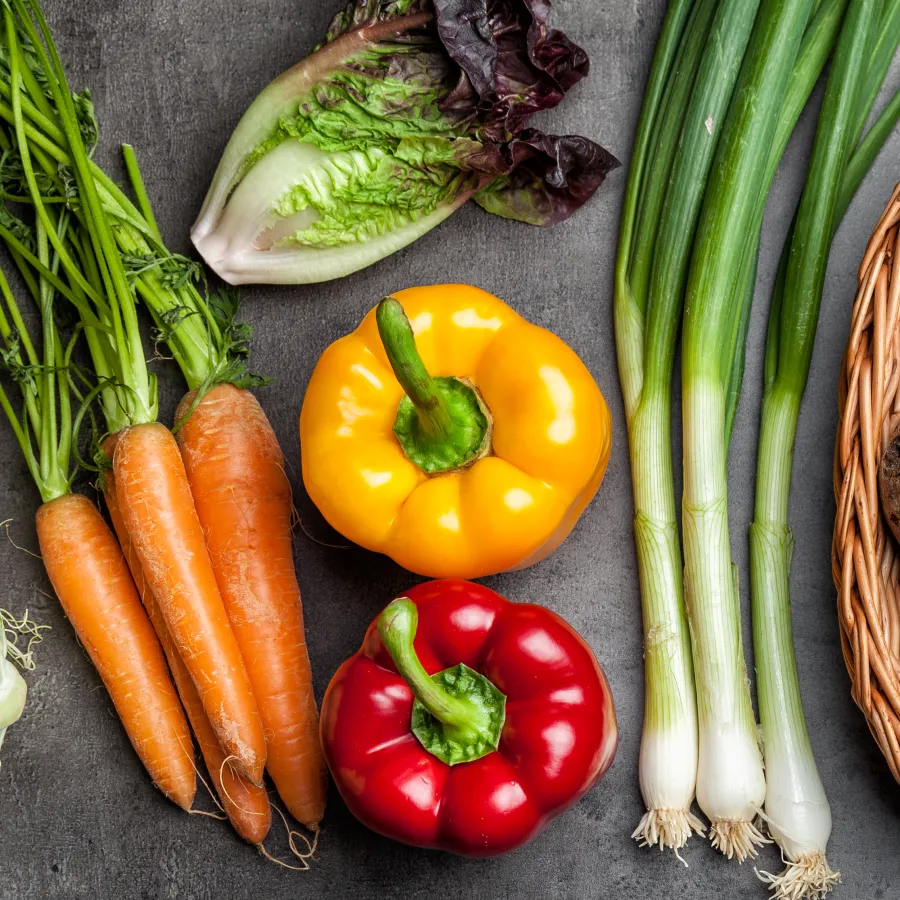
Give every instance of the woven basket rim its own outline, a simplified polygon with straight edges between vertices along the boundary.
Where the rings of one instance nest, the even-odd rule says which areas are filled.
[[[878,471],[884,450],[900,426],[900,271],[895,271],[895,261],[900,251],[900,187],[898,183],[868,243],[858,273],[858,288],[853,304],[850,331],[842,363],[838,392],[839,419],[834,462],[834,489],[837,507],[832,547],[832,570],[838,594],[838,614],[844,660],[851,678],[853,699],[864,713],[870,729],[896,780],[900,783],[900,549],[882,514],[878,488]]]

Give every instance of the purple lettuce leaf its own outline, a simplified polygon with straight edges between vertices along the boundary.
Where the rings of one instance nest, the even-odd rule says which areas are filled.
[[[434,0],[438,33],[448,54],[461,70],[460,81],[452,95],[444,101],[443,108],[457,112],[467,109],[478,115],[477,131],[483,139],[503,141],[520,131],[535,112],[555,107],[569,90],[589,72],[589,62],[586,52],[559,31],[548,27],[549,0]]]
[[[485,210],[496,215],[536,225],[553,225],[565,220],[591,198],[609,172],[620,165],[617,159],[599,145],[583,137],[548,135],[534,129],[525,129],[511,141],[498,146],[505,170],[472,198]]]

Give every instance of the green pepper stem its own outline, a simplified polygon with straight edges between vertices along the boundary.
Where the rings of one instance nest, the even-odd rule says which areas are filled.
[[[379,304],[376,311],[376,320],[380,337],[392,369],[398,381],[415,408],[423,431],[433,438],[448,437],[455,427],[448,402],[436,382],[428,372],[418,352],[410,322],[400,302],[392,297],[386,297]]]
[[[449,377],[432,377],[427,371],[417,350],[411,325],[401,304],[392,296],[381,301],[376,311],[376,322],[390,365],[405,394],[399,405],[393,431],[408,459],[426,474],[435,475],[468,467],[491,451],[491,416],[475,386],[465,378]]]
[[[418,615],[416,605],[407,598],[398,598],[391,602],[381,614],[378,620],[378,631],[399,672],[418,700],[435,718],[452,729],[469,732],[479,732],[483,724],[481,710],[474,704],[464,699],[453,696],[431,678],[421,664],[414,647],[414,640],[418,623]]]

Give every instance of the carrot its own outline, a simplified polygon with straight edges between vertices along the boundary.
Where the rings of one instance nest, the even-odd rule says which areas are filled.
[[[246,665],[268,740],[268,771],[293,817],[313,829],[323,817],[325,802],[324,762],[320,744],[311,670],[305,639],[301,596],[293,561],[291,529],[292,497],[279,444],[267,417],[252,392],[222,383],[208,391],[192,411],[196,394],[187,394],[178,411],[177,422],[188,416],[178,431],[178,441],[219,588]]]
[[[227,617],[211,565],[178,447],[170,431],[156,422],[127,427],[120,433],[112,462],[122,518],[144,572],[148,586],[159,605],[178,652],[187,667],[220,746],[239,771],[256,784],[261,784],[266,760],[265,738],[256,704],[239,649]]]
[[[255,785],[229,765],[188,671],[180,656],[152,593],[148,591],[145,597],[146,608],[170,665],[170,669],[217,795],[235,831],[245,840],[254,845],[261,845],[268,835],[271,825],[271,809],[266,788],[261,785]]]
[[[136,752],[155,783],[166,796],[187,811],[194,801],[196,781],[189,728],[168,672],[163,654],[130,576],[117,541],[94,504],[81,495],[66,494],[41,505],[36,515],[37,534],[46,570],[64,610],[103,681]]]
[[[124,523],[118,500],[113,471],[104,472],[103,490],[111,520],[136,586],[169,664],[171,673],[219,799],[236,832],[250,843],[260,846],[267,836],[271,825],[271,810],[266,790],[262,787],[254,785],[225,764],[226,757],[220,746],[186,666],[180,656],[156,600],[146,584],[145,575]],[[118,436],[113,434],[104,442],[103,449],[109,459],[113,458]]]
[[[35,0],[14,0],[0,5],[4,64],[9,66],[7,128],[3,128],[3,144],[21,163],[24,180],[14,232],[6,229],[2,237],[40,311],[44,347],[39,359],[7,283],[0,280],[0,334],[4,350],[4,367],[21,373],[22,412],[20,418],[0,385],[0,402],[46,504],[70,493],[72,452],[89,403],[98,399],[110,434],[122,432],[113,463],[124,520],[148,580],[226,756],[255,783],[263,778],[266,744],[256,705],[216,584],[174,437],[158,423],[158,384],[147,363],[138,315],[137,296],[157,288],[166,294],[167,313],[157,317],[157,325],[177,331],[178,302],[183,264],[170,255],[140,274],[133,271],[135,239],[156,241],[156,227],[142,219],[115,184],[92,162],[83,121],[43,14]],[[56,328],[54,306],[59,295],[73,304],[81,324],[66,345]],[[80,334],[87,343],[96,379],[70,372],[71,353]],[[36,108],[45,122],[57,123],[34,144],[34,128],[25,121]],[[164,659],[148,619],[141,608],[142,639],[149,635],[160,660]],[[98,574],[90,584],[103,606],[107,589]],[[71,592],[76,585],[63,580],[76,577],[57,565],[56,579]],[[72,572],[80,560],[74,539],[68,549]],[[126,566],[108,528],[109,539],[116,547],[119,575]],[[122,640],[140,643],[139,637],[122,632]],[[119,635],[118,623],[111,624],[110,633]],[[132,583],[132,600],[141,607]],[[220,333],[212,320],[209,333]],[[73,399],[82,406],[75,414]]]

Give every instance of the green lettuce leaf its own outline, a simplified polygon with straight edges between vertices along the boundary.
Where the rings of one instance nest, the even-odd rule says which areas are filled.
[[[589,68],[585,52],[547,25],[547,0],[358,0],[334,18],[323,45],[265,89],[244,115],[226,148],[192,235],[197,248],[215,270],[229,282],[273,281],[298,283],[330,279],[358,270],[415,240],[472,197],[490,213],[542,226],[562,221],[589,199],[618,161],[588,138],[550,136],[524,126],[534,112],[556,105]]]

